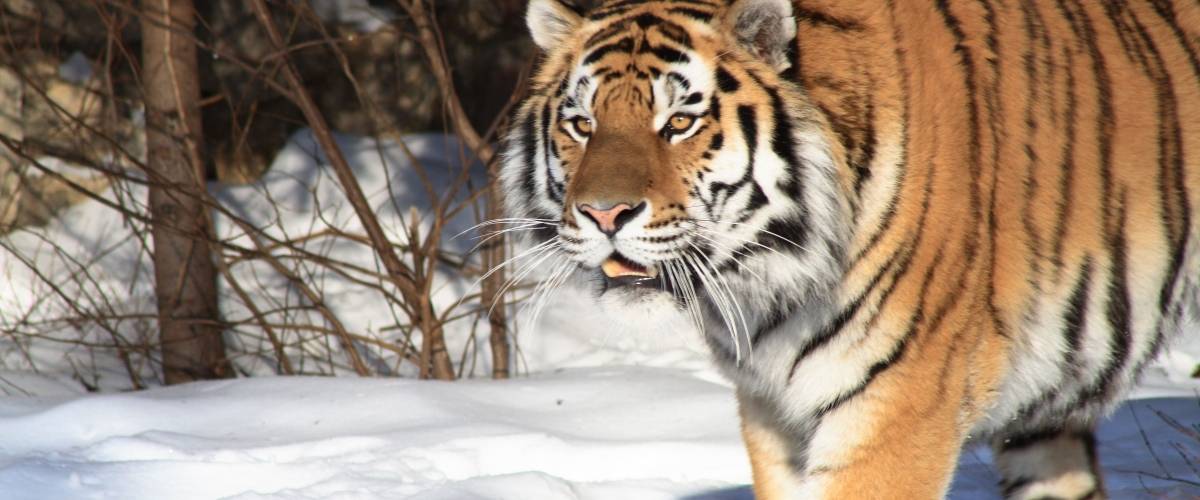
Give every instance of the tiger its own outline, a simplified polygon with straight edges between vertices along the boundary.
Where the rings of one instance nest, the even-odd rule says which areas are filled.
[[[990,445],[1005,499],[1106,499],[1096,451],[1095,425],[1119,403],[1160,349],[1200,315],[1200,3],[1168,0],[669,0],[530,0],[525,19],[540,56],[504,138],[498,176],[509,230],[526,235],[531,245],[520,256],[549,271],[538,288],[551,289],[579,276],[612,315],[628,310],[633,324],[681,314],[700,329],[716,366],[733,382],[756,499],[944,499],[964,446]]]

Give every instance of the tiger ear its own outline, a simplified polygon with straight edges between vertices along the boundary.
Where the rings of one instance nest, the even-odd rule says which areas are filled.
[[[576,8],[559,0],[530,0],[526,15],[526,21],[534,42],[543,50],[548,51],[557,46],[580,26],[583,17]]]
[[[741,46],[757,55],[780,72],[790,67],[788,52],[794,42],[796,34],[796,22],[793,16],[792,4],[791,0],[737,0],[729,8],[724,19],[724,23]]]

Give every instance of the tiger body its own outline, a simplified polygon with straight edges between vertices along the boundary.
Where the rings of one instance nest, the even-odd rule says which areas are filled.
[[[1081,0],[740,0],[608,1],[588,10],[550,0],[534,0],[530,7],[530,28],[546,55],[510,131],[501,175],[511,214],[538,221],[539,256],[561,255],[560,269],[608,276],[599,293],[644,308],[679,307],[701,325],[717,362],[736,383],[757,498],[940,498],[947,492],[960,449],[969,436],[990,438],[1007,498],[1104,498],[1090,430],[1123,396],[1158,350],[1200,310],[1200,4],[1168,1],[1092,2]],[[630,278],[658,280],[660,289],[625,285]]]

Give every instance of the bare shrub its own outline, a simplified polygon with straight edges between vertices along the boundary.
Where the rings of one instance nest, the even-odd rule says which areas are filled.
[[[152,228],[180,229],[172,221],[149,217],[146,191],[157,188],[206,207],[213,220],[210,258],[219,277],[220,319],[208,326],[224,331],[226,359],[238,374],[409,376],[446,379],[478,375],[509,376],[512,364],[503,274],[483,275],[505,259],[507,245],[500,234],[472,253],[476,236],[497,230],[484,222],[498,213],[491,190],[495,156],[492,145],[529,64],[513,57],[499,97],[460,99],[452,58],[463,51],[449,47],[427,2],[399,0],[394,9],[365,12],[378,20],[370,32],[336,24],[304,2],[206,2],[195,31],[163,26],[175,36],[189,38],[200,51],[207,190],[190,192],[148,174],[144,138],[144,83],[139,77],[142,15],[134,3],[121,0],[24,4],[11,0],[0,7],[0,26],[10,30],[0,41],[0,91],[18,95],[18,106],[0,109],[0,175],[13,177],[7,201],[22,197],[50,199],[33,186],[52,183],[71,198],[44,204],[42,216],[8,219],[0,243],[0,266],[9,288],[0,292],[0,370],[28,370],[71,376],[93,389],[138,388],[164,379],[151,259]],[[399,74],[415,84],[411,113],[391,113],[389,77]],[[508,1],[457,14],[454,22],[487,23]],[[70,31],[67,12],[101,21]],[[434,125],[455,136],[411,134]],[[29,214],[28,202],[9,202],[11,213]],[[439,104],[433,116],[423,110],[432,90]],[[82,75],[67,75],[81,60],[91,68]],[[372,39],[397,44],[396,52],[382,51]],[[64,93],[86,95],[83,105],[60,96]],[[69,33],[50,35],[49,26],[65,26]],[[282,150],[270,170],[265,162]],[[368,136],[339,135],[335,129]]]

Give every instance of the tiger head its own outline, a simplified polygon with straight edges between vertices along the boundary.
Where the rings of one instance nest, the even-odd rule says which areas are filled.
[[[554,0],[531,0],[526,18],[531,32],[544,55],[526,99],[515,114],[506,142],[501,179],[510,221],[536,230],[542,254],[560,252],[572,268],[599,277],[601,295],[617,295],[624,301],[644,301],[665,295],[679,305],[695,305],[724,320],[716,324],[740,332],[829,289],[841,274],[848,220],[839,171],[842,154],[830,137],[825,119],[782,72],[789,67],[796,26],[789,0],[608,1],[587,9]]]

